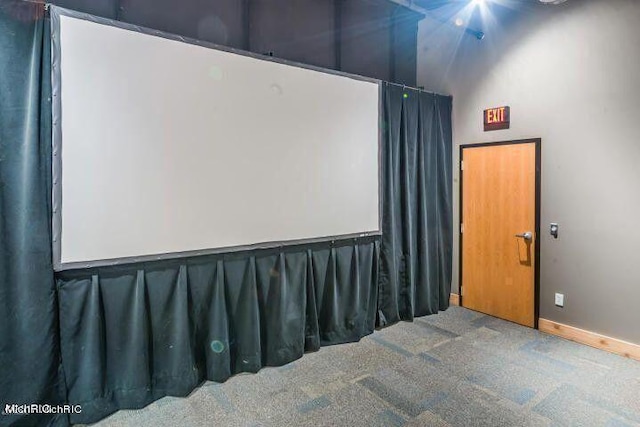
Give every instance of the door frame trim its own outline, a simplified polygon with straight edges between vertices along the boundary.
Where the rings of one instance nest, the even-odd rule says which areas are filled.
[[[527,139],[513,140],[492,142],[463,144],[459,144],[459,160],[458,164],[459,176],[459,201],[458,205],[459,219],[458,230],[459,230],[458,253],[458,288],[460,306],[464,307],[463,286],[463,234],[465,233],[460,232],[463,221],[463,175],[464,171],[462,170],[463,152],[464,148],[476,148],[489,146],[512,145],[531,143],[535,143],[535,237],[536,235],[534,250],[535,255],[534,278],[534,329],[539,329],[540,287],[540,250],[541,236],[540,232],[541,224],[541,160],[542,141],[541,138],[531,138]]]

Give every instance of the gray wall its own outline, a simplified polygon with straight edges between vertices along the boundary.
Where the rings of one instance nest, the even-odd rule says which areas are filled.
[[[640,229],[640,57],[640,2],[636,0],[570,0],[561,6],[544,6],[532,1],[528,9],[504,22],[485,26],[487,36],[482,42],[462,34],[458,29],[426,19],[420,23],[418,53],[418,84],[435,91],[452,94],[454,98],[454,161],[457,166],[458,145],[463,144],[542,137],[542,156],[541,317],[640,344]],[[510,104],[512,125],[510,130],[484,133],[482,129],[482,109]],[[459,178],[456,165],[454,180],[454,223],[458,223],[458,202]],[[548,235],[549,222],[560,223],[560,237],[556,241]],[[453,292],[458,289],[458,250],[455,246]],[[554,292],[565,293],[565,308],[554,306]]]

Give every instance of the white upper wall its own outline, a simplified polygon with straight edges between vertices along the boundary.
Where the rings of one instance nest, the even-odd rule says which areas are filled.
[[[418,43],[418,84],[429,90],[453,95],[454,160],[457,166],[458,145],[463,144],[542,137],[541,317],[640,343],[640,227],[637,220],[640,211],[640,0],[571,0],[560,6],[545,6],[530,0],[527,9],[509,21],[485,25],[486,38],[481,42],[457,28],[426,19],[421,22]],[[511,130],[484,133],[482,127],[482,109],[502,105],[511,105]],[[454,222],[458,223],[458,168],[454,165]],[[560,238],[554,241],[548,234],[549,222],[560,223]],[[554,292],[565,293],[565,308],[554,307]],[[454,291],[458,289],[456,246],[454,252]]]

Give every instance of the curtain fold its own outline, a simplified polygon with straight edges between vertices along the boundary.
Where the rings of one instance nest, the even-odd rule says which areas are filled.
[[[452,213],[451,184],[452,172],[451,98],[385,83],[383,94],[383,123],[382,170],[383,179],[382,230],[378,310],[378,326],[384,326],[403,320],[411,320],[415,317],[433,314],[448,307],[451,281]]]
[[[51,259],[50,214],[50,172],[51,156],[50,143],[51,125],[50,121],[49,32],[42,5],[9,0],[0,2],[0,344],[0,411],[4,411],[6,404],[56,404],[64,402],[64,386],[61,381],[57,324],[57,307]],[[63,415],[0,415],[0,425],[28,425],[65,424],[67,419]]]
[[[94,422],[119,409],[141,407],[165,395],[185,396],[203,380],[222,381],[239,372],[256,372],[264,366],[279,366],[300,358],[305,351],[316,350],[321,346],[355,341],[373,332],[375,326],[377,262],[379,242],[373,237],[341,244],[260,251],[221,256],[61,273],[58,278],[60,309],[62,358],[67,380],[69,403],[82,404],[83,412],[70,417],[72,423]]]

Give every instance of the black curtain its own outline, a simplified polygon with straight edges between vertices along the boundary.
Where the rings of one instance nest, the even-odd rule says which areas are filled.
[[[382,163],[383,185],[383,218],[379,289],[379,325],[384,326],[402,320],[411,320],[415,317],[433,314],[448,307],[450,294],[452,250],[452,164],[451,97],[432,94],[392,84],[385,83],[383,95],[383,138]]]
[[[57,307],[52,266],[50,234],[50,119],[49,32],[44,19],[44,7],[19,1],[1,1],[0,6],[0,412],[5,410],[5,404],[60,403],[64,400],[59,373],[59,343],[57,329]],[[0,425],[44,425],[55,422],[52,415],[17,415],[0,415]],[[65,416],[58,420],[65,423]]]
[[[83,413],[70,416],[73,423],[92,423],[119,409],[142,407],[164,395],[185,396],[205,379],[220,382],[239,372],[257,372],[261,367],[286,364],[323,345],[353,342],[373,332],[376,318],[378,242],[373,239],[344,242],[340,246],[320,245],[158,263],[72,272],[61,275],[58,280],[60,307],[62,355],[70,403],[83,405]]]

